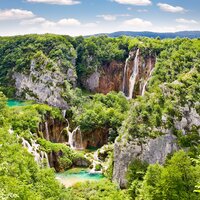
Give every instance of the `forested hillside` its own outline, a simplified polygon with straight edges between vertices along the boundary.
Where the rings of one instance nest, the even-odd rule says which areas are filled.
[[[11,200],[41,199],[70,200],[120,200],[124,199],[131,200],[178,200],[199,199],[200,167],[200,40],[184,38],[167,39],[140,37],[133,38],[124,36],[115,38],[103,36],[85,38],[45,34],[47,35],[30,35],[10,37],[0,37],[0,199]],[[78,183],[66,189],[55,178],[55,172],[62,172],[75,167],[84,167],[95,173],[103,173],[105,179],[94,183],[90,182]],[[21,105],[9,107],[8,100],[22,101]]]

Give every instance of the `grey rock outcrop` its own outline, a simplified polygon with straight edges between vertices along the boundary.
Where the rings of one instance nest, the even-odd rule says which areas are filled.
[[[155,139],[147,139],[142,143],[140,144],[138,140],[126,142],[116,142],[114,146],[114,164],[113,177],[113,181],[118,183],[121,188],[125,188],[127,185],[126,175],[128,168],[129,164],[135,159],[140,159],[141,161],[145,161],[149,163],[150,164],[158,163],[163,164],[168,154],[170,154],[179,149],[178,144],[177,146],[176,138],[174,135],[170,134],[166,134]]]
[[[99,86],[99,82],[100,74],[99,72],[95,72],[92,74],[91,75],[87,80],[86,78],[85,84],[86,88],[91,91],[95,91]]]
[[[182,131],[182,134],[185,135],[186,135],[188,130],[191,130],[194,125],[198,130],[198,131],[200,135],[200,116],[195,108],[191,107],[187,106],[189,105],[184,105],[186,106],[180,108],[180,112],[182,113],[182,118],[178,120],[177,118],[174,120],[175,128],[178,130]]]
[[[56,68],[56,70],[52,70],[48,69],[47,64],[48,66],[48,61],[47,59],[46,63],[38,67],[36,61],[32,59],[30,69],[31,70],[27,73],[19,73],[15,72],[13,75],[13,79],[15,80],[15,85],[17,92],[16,91],[16,96],[21,97],[23,97],[28,100],[34,100],[38,102],[45,103],[46,103],[52,106],[58,107],[63,109],[67,109],[68,107],[67,103],[62,97],[62,93],[64,90],[64,85],[65,81],[75,81],[75,75],[73,74],[73,70],[68,70],[67,75],[69,76],[65,76],[59,69],[59,67]]]

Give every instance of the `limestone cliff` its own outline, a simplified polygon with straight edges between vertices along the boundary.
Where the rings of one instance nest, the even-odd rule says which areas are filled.
[[[62,73],[59,67],[56,63],[53,63],[53,69],[48,66],[52,64],[48,59],[46,60],[45,60],[43,64],[39,64],[37,59],[33,59],[31,62],[30,69],[28,72],[24,73],[20,73],[16,72],[14,73],[12,78],[13,78],[15,82],[16,92],[16,96],[18,97],[22,97],[25,99],[38,101],[36,102],[46,103],[52,106],[58,107],[63,109],[67,109],[68,108],[68,104],[67,103],[62,96],[63,91],[64,93],[65,87],[65,81],[70,81],[74,86],[76,82],[76,75],[75,73],[70,67],[66,73]]]
[[[139,95],[143,95],[142,94],[147,84],[148,79],[151,74],[156,62],[156,56],[149,53],[146,54],[148,55],[143,55],[140,50],[137,60],[136,61],[136,56],[137,50],[133,50],[129,52],[129,56],[126,60],[125,62],[120,62],[112,61],[103,66],[102,66],[95,72],[86,78],[84,77],[81,78],[81,82],[83,86],[87,89],[92,92],[97,92],[105,94],[109,93],[111,91],[115,91],[119,92],[120,91],[124,92],[127,97],[129,95],[130,85],[130,79],[133,73],[137,61],[138,65],[138,73],[136,77],[136,81],[134,90],[133,92],[133,96]]]
[[[178,107],[180,118],[176,117],[172,118],[172,126],[170,130],[163,127],[166,121],[169,116],[162,116],[163,125],[154,129],[154,131],[159,131],[162,135],[154,139],[152,138],[146,138],[141,140],[137,138],[135,139],[131,139],[127,140],[127,135],[123,135],[122,139],[118,142],[119,138],[116,139],[114,147],[114,162],[113,181],[117,182],[121,186],[119,187],[125,188],[127,185],[126,175],[129,165],[133,160],[137,158],[150,164],[158,163],[163,164],[168,154],[170,154],[177,150],[181,148],[188,150],[184,147],[180,147],[178,139],[175,135],[178,131],[183,136],[190,137],[190,134],[192,134],[192,131],[196,130],[196,134],[200,136],[200,116],[194,106],[185,105],[184,107],[180,106]],[[197,141],[193,141],[194,144],[199,142]]]
[[[151,138],[146,139],[143,143],[141,143],[137,140],[127,142],[126,140],[119,142],[115,142],[114,149],[114,162],[113,177],[113,181],[118,183],[121,188],[125,188],[127,185],[126,175],[128,168],[129,164],[135,159],[137,158],[143,161],[145,161],[151,164],[158,162],[158,163],[163,164],[168,154],[170,154],[178,150],[178,147],[175,136],[171,134],[167,134],[159,137],[155,139],[149,139]]]

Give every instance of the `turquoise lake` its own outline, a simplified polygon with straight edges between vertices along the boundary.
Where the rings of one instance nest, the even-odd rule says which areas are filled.
[[[101,174],[97,173],[94,174],[90,173],[86,170],[81,170],[78,172],[73,172],[75,173],[69,172],[71,170],[67,171],[63,173],[57,173],[56,175],[56,179],[60,182],[67,187],[73,186],[75,184],[79,182],[92,181],[98,181],[104,178],[105,177]]]
[[[24,101],[13,99],[9,99],[7,102],[8,107],[13,107],[24,106],[34,104],[32,101]]]

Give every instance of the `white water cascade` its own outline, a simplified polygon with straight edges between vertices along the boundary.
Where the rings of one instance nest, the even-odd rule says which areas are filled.
[[[97,151],[95,152],[94,152],[92,164],[93,167],[92,168],[90,171],[91,174],[100,173],[102,173],[102,169],[99,171],[96,170],[96,166],[101,164],[101,163],[98,157],[98,151]]]
[[[40,145],[36,143],[36,140],[31,139],[31,144],[26,140],[22,137],[21,140],[22,138],[22,143],[23,147],[27,149],[29,153],[31,153],[34,157],[34,159],[39,166],[40,164],[43,168],[44,166],[45,161],[47,164],[46,164],[49,168],[49,162],[48,157],[46,152],[42,151],[40,151]]]
[[[62,110],[62,115],[64,119],[66,115],[66,110]]]
[[[135,85],[137,76],[138,76],[139,70],[139,58],[138,60],[140,51],[138,48],[136,54],[134,61],[133,72],[129,80],[129,94],[128,98],[131,99],[132,99]]]
[[[125,91],[126,79],[127,69],[128,63],[131,57],[130,53],[129,56],[126,60],[124,69],[123,80],[123,86],[122,91],[125,95]]]
[[[48,140],[50,140],[48,126],[48,122],[46,120],[45,124],[45,128],[46,136],[46,140],[50,141]]]
[[[73,149],[84,149],[83,147],[83,143],[82,134],[79,126],[75,128],[72,132],[68,129],[70,129],[70,125],[68,120],[66,119],[68,126],[67,124],[66,130],[68,134],[68,142],[69,146]],[[80,143],[78,144],[76,140],[76,134],[80,134]]]
[[[148,77],[143,86],[141,95],[144,96],[145,90],[146,92],[146,87],[151,77],[154,70],[154,68],[152,68],[152,63],[150,60],[150,68],[151,70]]]

